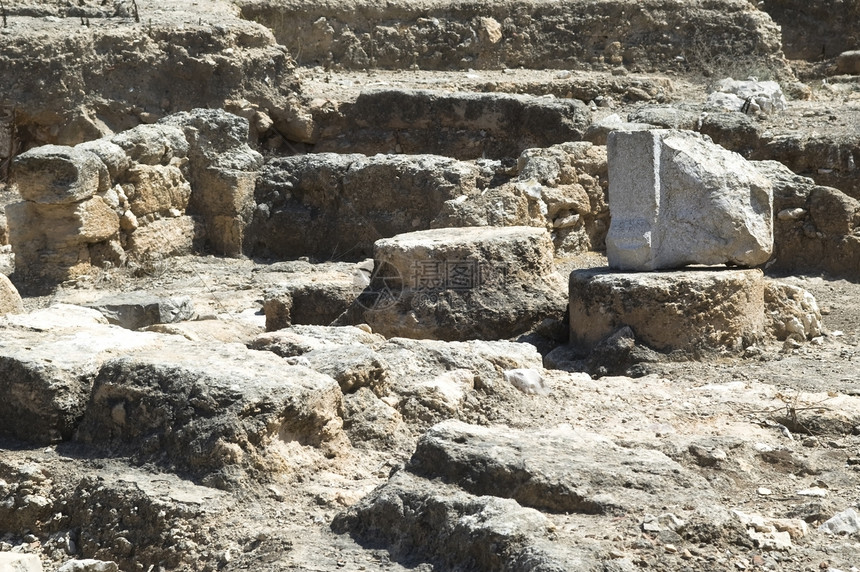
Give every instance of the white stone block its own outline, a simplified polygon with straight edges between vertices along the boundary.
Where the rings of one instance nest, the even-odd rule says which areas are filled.
[[[647,131],[616,131],[610,134],[608,142],[610,227],[606,241],[609,266],[614,269],[629,271],[647,271],[682,267],[689,264],[755,266],[768,261],[773,249],[773,203],[771,183],[741,156],[725,149],[694,132],[675,130],[651,130]]]

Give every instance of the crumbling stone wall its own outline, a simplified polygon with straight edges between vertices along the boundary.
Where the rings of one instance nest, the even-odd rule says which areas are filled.
[[[504,67],[599,69],[623,65],[634,71],[685,69],[691,65],[700,70],[718,55],[727,59],[752,58],[778,72],[788,71],[781,57],[779,29],[765,13],[752,9],[746,1],[680,2],[673,0],[650,0],[646,2],[619,2],[607,0],[489,2],[484,0],[451,3],[415,2],[398,6],[378,0],[353,0],[346,2],[309,2],[305,0],[241,0],[242,15],[271,27],[279,41],[302,63],[341,66],[348,69],[377,68],[401,69],[410,65],[417,69],[496,69]]]
[[[10,243],[16,255],[16,276],[25,283],[57,283],[88,271],[94,265],[121,265],[130,259],[138,261],[191,252],[193,248],[208,247],[219,254],[240,255],[244,231],[253,210],[253,180],[263,158],[247,146],[248,120],[222,111],[195,110],[154,125],[142,125],[112,137],[72,146],[46,145],[23,153],[14,160],[13,181],[23,200],[7,206]]]

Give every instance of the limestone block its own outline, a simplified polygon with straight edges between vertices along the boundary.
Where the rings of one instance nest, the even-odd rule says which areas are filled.
[[[148,165],[167,164],[175,157],[180,158],[187,156],[190,147],[183,131],[176,126],[156,124],[157,125],[141,125],[118,134],[112,138],[111,142],[122,148],[130,159],[134,162]]]
[[[229,169],[252,171],[259,169],[262,163],[262,156],[248,146],[249,124],[246,118],[219,109],[203,109],[199,108],[186,112],[175,113],[158,121],[158,126],[178,128],[184,132],[190,145],[189,153],[192,163],[192,169],[215,167]]]
[[[0,552],[0,570],[7,572],[43,572],[42,562],[36,554],[30,554],[7,552]]]
[[[637,340],[660,351],[734,348],[739,349],[756,341],[765,333],[764,281],[762,272],[758,269],[740,270],[689,270],[666,273],[615,273],[602,269],[574,271],[570,276],[570,315],[571,343],[589,349],[621,327],[630,326]]]
[[[101,138],[76,145],[74,149],[87,151],[96,155],[104,164],[107,168],[111,179],[114,180],[123,175],[131,164],[131,161],[123,149],[106,138]]]
[[[103,316],[96,311],[75,306],[58,305],[28,314],[5,315],[0,321],[4,344],[0,353],[0,432],[33,444],[45,444],[69,439],[84,412],[95,375],[101,363],[115,352],[123,355],[158,338],[154,335],[129,332],[106,324]]]
[[[189,254],[199,242],[203,232],[203,226],[191,216],[179,216],[179,217],[159,219],[137,229],[127,237],[126,248],[129,255],[134,259],[155,258],[178,255]]]
[[[110,454],[130,454],[140,462],[155,461],[175,471],[202,478],[204,483],[224,488],[240,478],[243,469],[257,473],[282,471],[313,452],[302,449],[307,445],[337,448],[345,439],[342,430],[342,394],[336,380],[304,367],[287,365],[283,359],[270,353],[250,350],[239,344],[194,343],[169,336],[128,331],[133,336],[160,336],[159,340],[136,351],[105,361],[95,377],[91,397],[75,438]]]
[[[353,323],[365,322],[382,335],[450,340],[481,339],[504,339],[523,333],[547,317],[562,317],[564,310],[563,284],[553,265],[553,247],[550,235],[545,229],[530,227],[467,227],[436,229],[403,234],[377,241],[375,247],[376,268],[370,285],[355,302],[365,310],[352,318]]]
[[[767,261],[773,249],[772,190],[770,182],[738,154],[726,150],[694,133],[674,130],[653,130],[649,131],[615,131],[610,134],[608,143],[609,163],[609,200],[612,219],[606,240],[610,268],[627,271],[637,271],[676,268],[691,264],[730,264],[753,266]]]
[[[56,145],[46,145],[29,150],[16,157],[13,163],[12,178],[24,200],[47,204],[68,204],[88,199],[101,190],[106,190],[110,183],[107,168],[95,154],[81,149]]]
[[[130,209],[135,216],[140,217],[152,214],[166,214],[172,209],[184,212],[188,204],[191,193],[190,185],[183,176],[179,168],[173,165],[136,165],[128,170],[127,178],[128,184],[133,185],[133,191],[129,187],[126,192],[129,196]]]
[[[190,210],[201,215],[205,221],[207,241],[214,252],[229,256],[236,256],[242,254],[246,227],[252,220],[255,206],[254,195],[257,173],[232,169],[210,168],[199,170],[197,174],[197,182],[193,193]]]

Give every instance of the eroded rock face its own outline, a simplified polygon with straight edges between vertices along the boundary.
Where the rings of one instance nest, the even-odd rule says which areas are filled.
[[[465,227],[430,230],[408,233],[376,242],[374,257],[377,265],[373,281],[344,319],[354,323],[365,322],[382,335],[450,340],[509,338],[526,331],[545,318],[562,316],[564,309],[563,287],[552,260],[553,248],[548,231],[530,227]]]
[[[430,482],[400,470],[384,485],[343,514],[335,518],[331,528],[338,533],[349,533],[361,541],[387,547],[397,559],[413,564],[430,561],[445,568],[457,567],[468,561],[477,570],[503,569],[514,572],[568,570],[598,571],[604,568],[597,556],[588,549],[574,546],[560,546],[549,541],[546,530],[549,521],[538,511],[520,506],[516,501],[488,496],[476,496],[465,492],[456,486]]]
[[[106,325],[107,321],[98,311],[72,306],[55,306],[35,313],[6,316],[3,321],[3,346],[0,352],[0,387],[4,396],[0,403],[0,432],[31,443],[46,444],[70,439],[86,408],[91,388],[100,366],[115,351],[128,352],[153,341],[153,334],[132,334],[120,328]]]
[[[696,489],[705,498],[712,496],[705,481],[656,450],[621,447],[606,438],[566,428],[531,433],[498,427],[481,427],[448,420],[431,428],[421,439],[406,469],[395,473],[389,481],[333,520],[332,528],[337,532],[348,532],[361,541],[385,545],[398,559],[427,561],[444,566],[467,561],[476,563],[476,569],[535,570],[603,570],[599,556],[576,540],[547,542],[541,513],[533,512],[533,507],[551,512],[597,514],[627,514],[662,505],[660,491]],[[483,553],[488,534],[494,537],[495,549]]]
[[[252,250],[254,255],[284,257],[314,256],[324,259],[346,257],[355,261],[370,256],[375,240],[418,229],[426,229],[443,208],[444,202],[466,195],[478,194],[487,181],[487,175],[474,165],[448,158],[430,155],[406,156],[386,156],[340,155],[324,153],[275,159],[268,162],[260,172],[255,191],[257,207],[251,232],[253,237]]]
[[[291,60],[265,27],[236,18],[227,2],[212,2],[199,14],[193,7],[166,6],[144,7],[146,21],[135,22],[127,3],[108,3],[101,14],[75,5],[69,18],[66,7],[44,5],[35,10],[20,2],[6,7],[10,20],[0,44],[0,65],[5,72],[0,80],[0,108],[15,109],[16,130],[25,148],[47,144],[72,145],[121,132],[142,123],[151,123],[168,113],[200,107],[222,108],[226,101],[244,98],[272,113],[288,115],[292,105],[289,95],[296,90]],[[92,18],[92,26],[82,26],[78,16]]]
[[[767,261],[773,249],[772,211],[773,203],[771,183],[741,157],[707,141],[694,133],[668,130],[617,132],[610,134],[608,146],[609,160],[609,197],[612,219],[607,237],[607,256],[611,268],[627,271],[636,271],[675,268],[690,264],[730,264],[753,266]]]

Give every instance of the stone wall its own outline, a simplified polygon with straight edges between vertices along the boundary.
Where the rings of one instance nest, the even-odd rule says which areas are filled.
[[[347,2],[294,0],[241,0],[242,15],[269,26],[301,64],[337,65],[348,69],[377,68],[464,69],[497,69],[505,67],[600,69],[623,65],[634,71],[704,68],[716,57],[734,60],[741,58],[754,59],[778,72],[787,71],[781,55],[779,29],[766,13],[752,9],[746,1],[726,0],[705,3],[658,0],[622,2],[603,0],[579,0],[572,2],[554,2],[545,0],[441,2],[420,1],[398,6],[378,0],[352,0]]]

